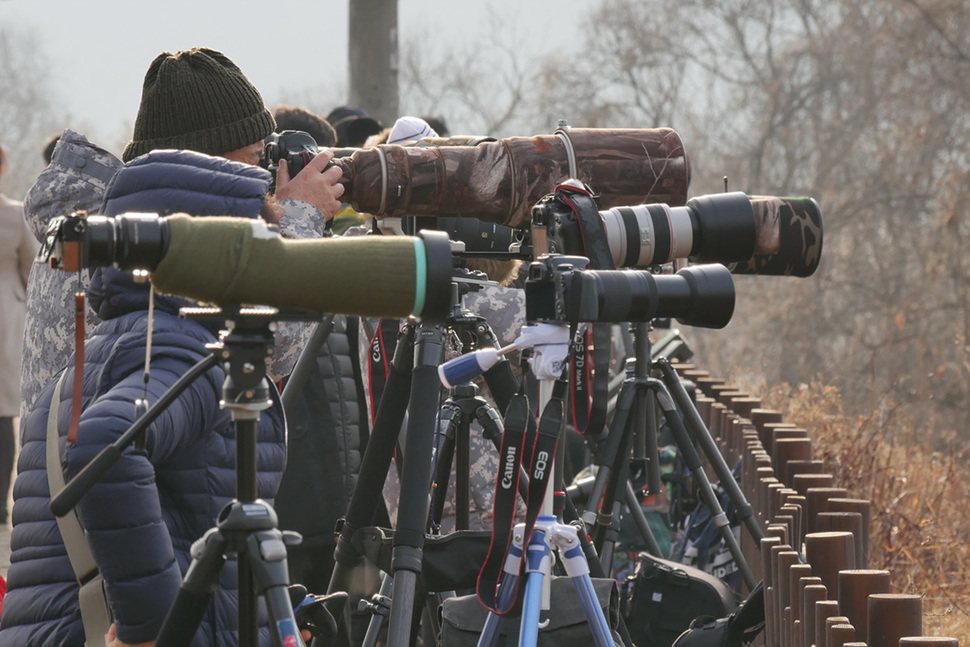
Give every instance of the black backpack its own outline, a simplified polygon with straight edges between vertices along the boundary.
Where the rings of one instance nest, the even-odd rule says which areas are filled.
[[[624,587],[622,612],[634,644],[655,647],[670,647],[691,625],[698,618],[718,618],[730,615],[738,607],[738,598],[729,585],[703,570],[676,562],[655,557],[643,551],[639,556],[635,573],[627,578]]]
[[[765,620],[763,584],[759,583],[745,601],[731,614],[723,618],[699,617],[692,622],[690,628],[678,637],[672,647],[746,647],[752,644],[764,627]]]

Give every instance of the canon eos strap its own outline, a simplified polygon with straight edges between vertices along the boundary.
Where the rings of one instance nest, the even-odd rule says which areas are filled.
[[[611,324],[606,322],[597,322],[579,326],[571,336],[571,356],[570,381],[572,397],[571,418],[578,433],[596,436],[602,433],[607,417],[611,336]],[[589,269],[600,270],[614,270],[615,266],[609,247],[609,242],[595,201],[589,189],[566,184],[557,187],[556,197],[572,211],[579,226],[585,255],[589,261]]]
[[[395,319],[380,319],[375,333],[370,343],[368,352],[369,374],[368,386],[369,390],[370,424],[373,425],[377,409],[389,376],[391,362],[396,346],[399,329],[399,321]]]
[[[521,393],[516,394],[510,403],[505,415],[505,430],[500,451],[500,464],[493,501],[492,538],[488,554],[480,571],[477,586],[478,598],[485,607],[497,614],[505,615],[521,605],[521,590],[518,584],[521,578],[524,561],[520,563],[520,575],[512,602],[505,608],[498,608],[497,595],[507,554],[512,542],[515,525],[515,498],[522,467],[526,468],[529,480],[526,505],[525,527],[522,537],[526,545],[541,510],[548,484],[553,475],[553,463],[564,419],[564,399],[568,382],[562,379],[556,381],[552,396],[543,411],[537,427],[526,396]]]
[[[570,349],[571,359],[569,373],[571,396],[571,419],[578,433],[596,436],[601,434],[606,425],[609,394],[609,373],[610,351],[612,339],[610,323],[596,323],[577,326],[571,335]]]
[[[527,397],[521,392],[513,396],[505,413],[505,424],[499,456],[500,460],[493,500],[492,537],[488,553],[479,574],[477,582],[477,596],[484,606],[496,613],[507,613],[510,609],[498,609],[496,597],[506,555],[512,540],[515,521],[515,496],[518,489],[522,453],[530,420],[533,420]]]
[[[589,261],[589,269],[610,270],[615,269],[603,220],[600,216],[597,205],[588,187],[580,188],[570,184],[563,184],[556,188],[555,197],[569,208],[573,213],[579,226],[585,256]]]

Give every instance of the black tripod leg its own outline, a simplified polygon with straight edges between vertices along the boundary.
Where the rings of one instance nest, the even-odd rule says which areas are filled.
[[[407,408],[412,378],[414,342],[414,326],[409,323],[403,326],[399,335],[388,378],[375,418],[375,423],[362,458],[360,470],[334,550],[334,566],[327,593],[347,591],[352,587],[355,567],[364,559],[353,543],[355,530],[371,524],[383,500],[383,487],[389,466],[396,450],[401,427]],[[350,647],[350,605],[333,602],[326,607],[338,622],[338,633],[336,644]]]
[[[502,360],[483,374],[487,386],[499,410],[504,413],[510,403],[512,398],[518,390],[518,382],[514,374],[510,363],[506,360]]]
[[[609,484],[613,481],[612,477],[618,460],[625,461],[629,443],[629,422],[637,388],[633,380],[625,382],[617,399],[613,420],[606,439],[597,449],[594,461],[597,466],[595,479],[582,520],[592,527],[593,542],[600,553],[605,532],[612,521],[613,496],[606,498],[605,493]]]
[[[658,427],[655,400],[651,397],[640,397],[641,406],[636,407],[635,419],[637,459],[645,459],[648,491],[655,496],[661,493],[662,485],[660,471],[660,458],[658,442]],[[648,378],[652,360],[652,347],[649,334],[653,324],[648,322],[639,322],[634,324],[635,330],[634,344],[635,360],[635,375],[640,378]]]
[[[675,371],[665,358],[655,363],[661,370],[664,381],[684,416],[688,430],[692,433],[693,439],[699,444],[734,506],[739,519],[745,525],[756,545],[760,547],[760,541],[764,536],[764,532],[758,523],[753,510],[734,478],[732,472],[720,452]]]
[[[373,614],[370,620],[364,637],[362,643],[362,647],[376,647],[378,643],[381,628],[384,622],[384,618],[388,615],[390,606],[390,597],[392,589],[392,579],[390,575],[386,573],[382,575],[380,591],[373,597],[369,605]]]
[[[392,600],[387,643],[391,647],[403,647],[410,644],[411,625],[415,603],[417,574],[421,571],[429,502],[428,489],[431,483],[433,435],[441,391],[441,385],[437,369],[443,354],[444,331],[441,327],[421,324],[415,347],[415,367],[413,371],[410,405],[405,443],[404,464],[401,476],[401,494],[392,555]]]
[[[156,647],[180,647],[190,644],[199,627],[206,610],[218,586],[219,573],[226,560],[225,552],[228,539],[217,529],[213,528],[192,545],[193,560],[187,571],[175,600],[162,626],[155,643]]]
[[[412,379],[414,327],[406,325],[399,336],[389,376],[375,418],[375,423],[362,458],[360,471],[337,542],[334,555],[335,565],[328,592],[346,591],[351,584],[352,570],[360,561],[361,555],[352,542],[356,530],[371,524],[383,495],[383,487],[389,465],[396,449],[400,430],[407,408]]]
[[[700,458],[674,404],[669,392],[662,381],[651,379],[650,383],[657,395],[657,401],[674,436],[679,449],[692,475],[699,483],[699,495],[711,513],[714,524],[736,562],[745,585],[752,591],[756,583],[748,564],[730,527],[729,521],[715,494],[714,489],[705,472]]]
[[[264,598],[269,616],[271,636],[276,647],[286,647],[303,644],[299,631],[287,588],[288,584],[288,574],[285,545],[280,532],[276,529],[251,533],[247,538],[246,558],[249,563],[257,593],[261,594]]]
[[[628,478],[625,483],[625,490],[621,495],[629,510],[632,518],[637,527],[649,553],[656,557],[663,558],[667,557],[663,553],[652,531],[640,505],[640,501]]]
[[[439,418],[439,437],[438,450],[436,456],[436,469],[432,491],[431,514],[431,522],[435,527],[440,526],[447,497],[448,486],[450,479],[452,462],[455,454],[456,435],[461,424],[463,415],[461,409],[452,402],[448,401],[442,408]]]
[[[455,441],[455,491],[457,504],[456,509],[456,530],[468,530],[470,526],[470,507],[471,497],[470,474],[470,422],[468,416],[462,416],[462,422],[456,430],[457,434]]]

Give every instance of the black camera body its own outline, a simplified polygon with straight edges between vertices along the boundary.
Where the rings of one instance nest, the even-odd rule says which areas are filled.
[[[568,279],[576,272],[585,270],[589,264],[587,257],[554,254],[542,256],[529,265],[527,278],[525,284],[526,308],[526,321],[531,324],[538,323],[565,323],[578,320],[578,299],[572,299],[570,292],[571,283]]]
[[[286,159],[290,177],[297,175],[319,152],[319,147],[311,135],[303,131],[286,130],[280,133],[273,133],[264,139],[264,146],[259,166],[270,171],[275,179],[281,159]]]

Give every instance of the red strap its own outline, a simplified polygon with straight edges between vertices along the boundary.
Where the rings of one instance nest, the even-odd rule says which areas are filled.
[[[606,424],[609,395],[609,370],[611,339],[611,323],[595,322],[579,328],[571,335],[571,358],[569,375],[571,392],[571,416],[576,431],[581,434],[588,434],[594,438],[603,433]]]
[[[369,346],[369,379],[368,386],[370,393],[370,423],[373,425],[378,407],[390,372],[390,365],[396,346],[400,323],[397,319],[381,319],[378,323],[377,328]]]
[[[79,292],[75,294],[75,365],[72,401],[72,412],[70,425],[67,438],[68,442],[75,443],[79,424],[81,410],[84,352],[85,324],[85,298],[84,293]]]

